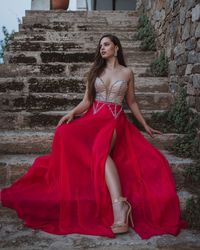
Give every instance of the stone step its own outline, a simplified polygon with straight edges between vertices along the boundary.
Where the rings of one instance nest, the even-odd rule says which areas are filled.
[[[61,117],[65,115],[69,110],[65,110],[63,111],[57,111],[35,112],[29,112],[25,111],[15,112],[0,112],[0,129],[3,130],[19,130],[23,129],[30,130],[35,129],[39,130],[50,129],[56,126]],[[152,121],[151,115],[155,112],[160,113],[164,112],[164,110],[141,110],[141,112],[146,121],[150,124]],[[141,125],[139,124],[133,116],[130,110],[125,110],[128,119],[135,124],[138,128],[142,129]]]
[[[114,10],[107,10],[101,11],[103,10],[83,11],[61,11],[63,10],[55,11],[43,11],[26,10],[26,14],[24,18],[23,16],[23,21],[28,19],[32,21],[37,20],[41,18],[41,22],[46,19],[54,21],[69,21],[77,19],[76,22],[89,20],[94,22],[97,18],[101,21],[107,20],[112,21],[116,21],[117,20],[120,24],[120,21],[124,21],[121,19],[128,20],[136,18],[134,17],[138,18],[138,13],[137,11],[129,10],[118,10],[112,11]]]
[[[160,236],[155,236],[143,241],[134,230],[130,228],[128,233],[119,235],[111,239],[107,237],[86,235],[79,234],[57,235],[50,234],[39,230],[35,230],[23,226],[23,221],[17,217],[15,211],[4,207],[0,207],[1,216],[0,221],[1,226],[0,231],[0,248],[4,250],[20,250],[24,249],[35,250],[81,250],[85,249],[96,250],[167,250],[195,250],[200,249],[200,233],[194,230],[184,229],[175,237],[171,235],[167,234]]]
[[[19,154],[15,155],[11,154],[7,154],[5,155],[1,155],[0,158],[0,187],[6,186],[9,185],[15,181],[25,173],[30,167],[33,163],[36,157],[40,156],[42,155],[31,154],[25,155],[27,154]],[[181,190],[187,186],[184,186],[185,182],[185,177],[184,172],[185,174],[186,169],[190,168],[190,167],[193,162],[193,160],[188,158],[189,159],[183,159],[179,157],[177,157],[165,150],[162,150],[161,153],[166,157],[169,162],[174,178],[175,178],[177,190]]]
[[[53,137],[55,130],[56,126],[54,128],[46,130],[21,130],[17,131],[13,130],[8,130],[0,131],[0,153],[9,154],[33,154],[48,153],[50,150]],[[172,133],[167,133],[159,135],[159,134],[152,138],[144,132],[142,132],[147,140],[161,150],[164,149],[168,148],[174,141],[177,136],[181,136],[180,134]]]
[[[49,51],[47,52],[54,51],[77,52],[87,52],[93,50],[95,51],[96,47],[96,44],[92,43],[76,42],[55,42],[35,41],[14,41],[7,47],[6,51],[12,52],[21,51],[38,51],[42,52]],[[123,48],[124,51],[129,52],[134,51],[138,51],[140,48],[141,41],[134,41],[131,43],[124,43],[122,44]]]
[[[15,211],[4,207],[0,204],[0,215],[1,213],[0,222],[0,230],[1,230],[3,225],[6,224],[14,224],[19,226],[20,220],[16,215]],[[188,192],[187,190],[183,189],[178,190],[178,188],[176,188],[177,194],[179,199],[181,212],[182,214],[185,212],[186,208],[186,203],[188,199],[197,197],[196,194]],[[11,182],[10,182],[5,185],[1,186],[1,188],[8,186],[11,184],[20,177],[27,172],[30,166],[30,163],[27,163],[26,169],[12,179]],[[22,166],[26,166],[22,162],[20,166],[17,166],[17,169]],[[10,167],[11,169],[10,171],[12,171],[12,169],[12,167],[13,169],[15,164]],[[10,172],[8,175],[10,176]],[[0,243],[1,245],[1,241],[0,239]],[[0,236],[1,238],[1,233]],[[188,249],[190,250],[190,248]],[[35,248],[34,250],[36,250]]]
[[[67,22],[65,21],[63,22],[46,20],[46,21],[41,22],[38,20],[34,22],[33,21],[27,22],[27,21],[24,23],[19,25],[19,30],[21,31],[36,30],[34,31],[41,30],[39,31],[46,30],[62,31],[69,32],[82,32],[91,31],[95,32],[97,31],[106,33],[109,32],[113,32],[117,29],[119,31],[136,31],[137,23],[137,19],[129,20],[128,19],[125,23],[124,21],[119,22],[109,23],[105,21],[101,23],[97,18],[96,22],[91,23],[91,22],[80,21],[79,23],[73,22]]]
[[[70,63],[66,65],[66,64],[33,64],[0,64],[0,76],[1,78],[8,77],[25,77],[23,76],[31,77],[29,76],[33,77],[40,76],[38,77],[49,76],[53,76],[57,75],[57,77],[62,77],[60,76],[67,77],[82,77],[84,76],[86,72],[88,72],[92,64],[92,63],[88,62],[88,63]],[[136,62],[128,65],[130,67],[131,67],[135,75],[136,76],[145,75],[148,70],[149,72],[149,64],[147,63],[141,63],[143,62],[137,63]]]
[[[44,64],[53,63],[77,63],[82,62],[86,63],[95,61],[94,60],[94,52],[79,52],[75,53],[55,51],[51,52],[42,52],[34,51],[36,52],[31,51],[21,52],[17,51],[19,52],[6,52],[4,58],[6,64],[21,64],[19,63],[28,64],[35,64],[46,63]],[[149,51],[144,53],[143,51],[131,51],[133,52],[124,53],[125,58],[128,65],[134,63],[149,63],[149,64],[154,60],[156,56],[155,52]]]
[[[80,13],[74,11],[73,13],[71,12],[67,12],[63,14],[63,13],[50,15],[46,16],[44,11],[44,16],[40,14],[36,14],[32,15],[28,14],[22,18],[22,23],[25,24],[42,23],[46,24],[51,23],[68,23],[72,25],[77,25],[85,23],[90,25],[91,24],[95,25],[96,24],[105,24],[114,25],[112,24],[123,25],[133,23],[133,24],[138,22],[138,12],[137,14],[132,12],[127,15],[126,16],[127,13],[120,12],[116,13],[112,11],[106,13],[100,12],[91,12],[83,13],[87,15],[81,16],[80,17]]]
[[[85,91],[85,83],[82,77],[67,78],[65,77],[8,77],[4,78],[0,77],[0,93],[11,93],[12,91],[15,93],[23,93],[30,92],[28,93],[45,92],[70,93],[72,92],[81,93]],[[168,81],[168,77],[139,77],[135,76],[135,92],[150,92],[155,93],[160,92],[165,93],[163,92],[169,93]]]
[[[33,111],[68,110],[79,104],[82,100],[83,96],[83,93],[43,93],[32,93],[28,95],[28,93],[24,95],[15,94],[11,94],[5,95],[5,93],[0,93],[0,97],[1,97],[0,101],[1,111],[21,111],[19,110]],[[167,110],[172,102],[173,101],[171,93],[163,93],[141,92],[136,92],[136,99],[139,105],[140,109],[153,110]],[[125,107],[126,109],[126,104]]]
[[[14,41],[37,41],[58,42],[70,42],[74,43],[74,41],[77,41],[90,44],[94,43],[96,47],[101,36],[107,33],[111,33],[119,38],[121,43],[132,43],[136,41],[136,36],[137,32],[133,30],[122,29],[120,32],[118,28],[112,29],[108,28],[106,29],[97,30],[89,31],[76,31],[72,32],[60,31],[41,29],[35,30],[28,30],[24,31],[22,30],[19,32],[15,33],[14,37]]]

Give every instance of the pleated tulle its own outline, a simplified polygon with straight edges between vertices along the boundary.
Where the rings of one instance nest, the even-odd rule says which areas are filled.
[[[115,237],[110,227],[113,222],[113,213],[110,195],[105,180],[105,164],[114,130],[117,134],[116,142],[111,155],[116,165],[120,178],[123,196],[127,197],[132,206],[132,212],[135,232],[139,234],[143,240],[155,235],[168,234],[177,235],[181,229],[187,227],[187,222],[180,219],[180,207],[175,184],[169,164],[163,154],[147,141],[138,129],[127,119],[121,106],[115,104],[95,101],[86,113],[81,117],[74,120],[68,124],[63,124],[56,128],[53,139],[50,153],[43,156],[37,157],[27,173],[1,192],[2,205],[16,210],[18,216],[24,220],[25,226],[55,234],[66,234],[75,233]]]

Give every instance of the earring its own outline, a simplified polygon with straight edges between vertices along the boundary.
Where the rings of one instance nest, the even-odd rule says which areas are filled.
[[[115,50],[114,56],[117,57],[117,50]]]

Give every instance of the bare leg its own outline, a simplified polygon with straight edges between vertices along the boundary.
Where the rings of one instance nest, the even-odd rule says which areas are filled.
[[[119,176],[114,162],[110,156],[111,155],[108,155],[106,162],[105,169],[105,173],[106,183],[108,187],[111,197],[112,201],[113,201],[121,196],[122,196],[122,194]],[[124,202],[113,203],[114,221],[114,223],[119,222],[124,222],[126,217],[126,213],[128,210],[128,205]],[[116,131],[114,131],[110,148],[110,150],[109,154],[112,150],[116,139]]]

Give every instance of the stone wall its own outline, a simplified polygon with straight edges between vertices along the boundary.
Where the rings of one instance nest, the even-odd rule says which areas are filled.
[[[140,12],[144,11],[146,13],[155,29],[156,35],[156,41],[158,53],[164,50],[169,60],[169,78],[170,88],[172,92],[177,93],[179,86],[187,86],[188,102],[192,110],[200,115],[200,0],[137,0],[137,10]]]

